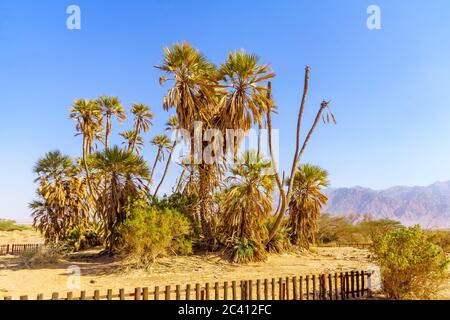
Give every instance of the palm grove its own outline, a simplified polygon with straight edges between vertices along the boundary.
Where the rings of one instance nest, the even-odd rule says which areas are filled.
[[[37,199],[30,204],[35,226],[41,231],[48,243],[63,243],[76,250],[101,244],[107,253],[123,253],[136,256],[138,261],[152,261],[159,255],[172,252],[189,253],[194,249],[222,252],[234,262],[264,260],[269,252],[280,252],[294,248],[307,248],[314,240],[321,208],[327,200],[320,188],[328,185],[327,172],[317,166],[301,163],[301,159],[319,122],[336,122],[326,100],[321,103],[312,124],[303,131],[303,117],[309,90],[309,66],[305,71],[303,92],[298,113],[297,130],[292,135],[296,142],[292,165],[287,177],[278,173],[272,138],[272,116],[277,111],[272,96],[271,79],[276,76],[268,65],[260,64],[258,57],[240,50],[230,53],[223,64],[216,66],[188,43],[181,43],[165,49],[162,64],[156,67],[161,70],[160,84],[168,88],[163,103],[164,110],[174,109],[176,114],[166,121],[167,134],[155,136],[148,144],[143,138],[151,129],[154,119],[150,107],[143,104],[132,104],[129,116],[118,97],[102,97],[93,100],[79,99],[71,107],[69,117],[75,121],[76,132],[82,139],[81,157],[74,159],[57,151],[48,152],[34,167],[38,182]],[[221,160],[211,163],[202,159],[194,161],[195,122],[202,122],[202,133],[209,129],[220,130],[233,147],[221,150]],[[241,130],[244,134],[253,128],[268,130],[269,159],[264,158],[260,153],[261,134],[259,138],[258,149],[238,153],[243,138],[227,136],[226,130]],[[173,150],[182,140],[191,146],[191,154],[180,161],[180,173],[169,196],[157,197],[173,161]],[[119,133],[124,142],[121,146],[111,145],[112,122],[132,121],[132,130]],[[143,158],[146,148],[155,148],[156,156],[150,165]],[[160,168],[163,173],[161,179],[155,180],[155,171]],[[230,165],[225,159],[230,155],[235,161]]]

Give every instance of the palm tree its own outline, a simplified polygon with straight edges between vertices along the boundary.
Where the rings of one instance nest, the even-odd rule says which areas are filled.
[[[162,66],[155,66],[162,70],[172,78],[160,77],[160,85],[168,81],[173,81],[173,85],[168,91],[164,98],[164,102],[163,106],[167,110],[174,107],[176,111],[180,128],[191,130],[195,121],[201,121],[208,124],[211,120],[214,113],[215,98],[218,79],[218,73],[214,65],[208,61],[199,51],[195,49],[188,43],[185,42],[181,44],[175,44],[170,48],[164,48],[165,55]]]
[[[91,180],[90,173],[87,161],[87,158],[92,151],[92,145],[95,139],[102,130],[102,108],[96,99],[88,101],[84,99],[77,99],[70,110],[69,118],[73,119],[77,122],[76,129],[78,131],[77,135],[83,135],[83,144],[82,159],[89,187],[91,193],[95,192]]]
[[[247,131],[255,124],[261,126],[264,117],[270,107],[270,100],[267,96],[267,87],[262,83],[272,78],[275,76],[268,65],[259,65],[259,57],[252,54],[247,54],[243,49],[229,54],[225,63],[221,65],[220,72],[225,86],[228,90],[222,102],[220,116],[221,123],[225,129],[240,129]]]
[[[152,179],[155,171],[156,166],[158,162],[163,160],[164,158],[164,153],[167,148],[168,151],[171,147],[171,142],[170,138],[166,135],[158,135],[153,138],[150,143],[155,147],[157,148],[157,152],[154,163],[150,175],[150,179]]]
[[[200,164],[192,168],[199,172],[198,187],[199,192],[197,199],[199,206],[202,231],[207,239],[211,239],[212,235],[211,228],[210,217],[212,193],[216,178],[214,168],[210,165],[203,164],[202,155],[196,155],[194,144],[194,124],[198,121],[202,123],[204,130],[213,125],[213,119],[216,114],[219,107],[220,95],[218,91],[220,75],[215,66],[211,63],[197,50],[185,42],[181,44],[175,44],[170,48],[164,48],[165,54],[162,65],[157,67],[166,73],[167,77],[160,77],[160,85],[170,80],[174,84],[165,95],[163,107],[167,110],[173,106],[176,110],[179,126],[190,133],[191,159],[195,159],[200,160]]]
[[[145,134],[149,131],[152,124],[151,120],[153,119],[153,113],[151,112],[149,107],[143,104],[132,104],[131,112],[134,116],[134,132],[137,132],[134,140],[128,151],[132,152],[135,149],[138,137],[141,133],[142,130]]]
[[[32,202],[29,206],[32,211],[33,221],[34,227],[41,231],[47,242],[55,242],[62,241],[67,239],[71,230],[75,227],[84,228],[89,221],[89,200],[87,196],[87,188],[85,180],[80,176],[81,170],[73,163],[71,158],[62,154],[58,151],[48,152],[43,158],[38,160],[33,170],[38,176],[35,181],[40,183],[37,194],[39,199]]]
[[[225,192],[223,196],[223,200],[222,204],[223,208],[222,216],[223,220],[223,233],[230,238],[232,243],[241,242],[243,241],[252,243],[257,252],[260,257],[264,257],[264,250],[263,243],[266,239],[268,235],[267,230],[264,226],[264,222],[272,213],[272,196],[274,189],[274,177],[271,173],[272,166],[270,161],[264,160],[253,151],[247,151],[241,157],[238,163],[230,170],[231,176],[226,180],[231,184]]]
[[[105,137],[104,138],[105,148],[109,148],[109,136],[111,132],[111,118],[114,117],[118,120],[119,124],[126,120],[126,113],[120,101],[117,97],[111,97],[101,96],[98,100],[98,102],[102,108],[104,116],[106,119]]]
[[[141,153],[141,151],[144,145],[144,141],[142,137],[143,136],[138,135],[134,130],[129,130],[119,134],[125,141],[122,143],[127,145],[127,150],[130,150],[135,149],[136,152],[139,156]],[[135,146],[133,149],[133,144],[135,144]]]
[[[102,191],[98,200],[98,212],[101,218],[105,223],[105,235],[108,251],[112,253],[119,239],[118,229],[126,218],[126,205],[146,190],[145,183],[149,178],[149,170],[146,162],[143,158],[132,153],[115,146],[106,150],[92,154],[90,160],[94,171],[105,180]]]
[[[156,197],[159,190],[162,185],[164,180],[166,176],[172,159],[173,153],[177,145],[178,141],[178,119],[176,116],[171,116],[166,124],[166,131],[171,131],[175,134],[175,138],[173,142],[171,147],[169,149],[170,151],[169,156],[167,160],[164,172],[158,185],[154,193],[154,197]]]
[[[322,207],[326,204],[328,198],[322,193],[321,188],[329,186],[328,172],[317,166],[307,164],[303,164],[298,170],[293,182],[292,196],[289,203],[289,224],[291,231],[291,240],[292,244],[308,249],[310,244],[314,242],[317,231],[317,222],[321,212]]]

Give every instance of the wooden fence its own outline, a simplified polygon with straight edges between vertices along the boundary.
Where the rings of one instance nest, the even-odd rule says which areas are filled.
[[[37,252],[41,246],[41,244],[8,244],[4,245],[0,245],[0,255],[17,255],[26,252]]]
[[[343,300],[368,298],[371,294],[370,285],[370,273],[363,271],[352,271],[330,274],[311,275],[296,277],[275,278],[252,281],[253,280],[208,283],[204,285],[199,284],[182,286],[178,285],[161,287],[155,286],[151,290],[147,287],[135,288],[133,292],[126,292],[123,288],[116,291],[110,289],[102,292],[98,290],[93,291],[93,295],[88,295],[84,290],[76,295],[72,292],[62,294],[54,293],[49,298],[41,294],[36,295],[36,300]],[[19,300],[29,300],[29,296],[23,295]],[[11,297],[4,297],[4,300],[11,300]]]

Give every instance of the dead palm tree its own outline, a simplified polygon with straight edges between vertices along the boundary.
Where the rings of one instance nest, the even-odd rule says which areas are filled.
[[[164,160],[165,150],[170,150],[171,146],[171,142],[170,138],[166,135],[158,135],[153,138],[150,143],[155,147],[157,148],[157,151],[154,163],[152,169],[150,173],[150,177],[152,180],[156,167],[157,163],[163,160]]]
[[[106,149],[102,152],[96,152],[89,158],[95,173],[103,178],[105,182],[102,186],[103,190],[99,191],[98,208],[98,213],[104,222],[106,242],[109,252],[113,252],[116,245],[119,239],[118,229],[126,218],[126,205],[132,200],[136,198],[142,193],[146,191],[145,183],[149,178],[149,171],[146,161],[142,158],[132,153],[115,146],[112,148]]]
[[[314,242],[317,231],[317,222],[322,208],[326,203],[328,199],[322,192],[321,188],[329,186],[328,172],[317,166],[307,164],[303,164],[297,173],[294,179],[293,184],[292,196],[289,203],[289,224],[291,232],[291,243],[300,247],[308,249],[310,244]]]
[[[149,107],[143,104],[133,104],[131,108],[131,112],[134,116],[134,126],[133,131],[136,132],[135,138],[128,151],[133,152],[136,146],[137,140],[140,135],[142,130],[146,134],[150,129],[151,124],[152,126],[153,113],[151,112]]]
[[[272,166],[270,161],[263,160],[256,152],[248,151],[243,154],[238,163],[230,171],[231,175],[226,181],[231,184],[224,193],[222,204],[223,233],[228,237],[228,242],[239,247],[241,242],[252,246],[251,255],[250,260],[256,260],[265,258],[264,242],[268,236],[267,231],[264,225],[265,220],[272,214],[272,196],[274,189],[274,177],[271,171]],[[240,260],[239,253],[242,248],[233,247],[234,260]]]
[[[173,132],[172,136],[174,136],[173,142],[171,147],[169,149],[170,152],[166,164],[163,174],[159,183],[154,193],[154,197],[156,197],[159,190],[162,185],[165,178],[168,172],[169,167],[172,159],[173,153],[177,145],[178,141],[178,120],[176,116],[171,116],[173,117],[170,117],[166,124],[166,131],[170,131]]]
[[[111,120],[114,116],[120,124],[126,120],[126,113],[120,101],[117,97],[110,97],[102,96],[97,100],[103,110],[103,114],[106,120],[105,135],[104,140],[105,148],[109,148],[109,136],[111,132],[112,127]]]

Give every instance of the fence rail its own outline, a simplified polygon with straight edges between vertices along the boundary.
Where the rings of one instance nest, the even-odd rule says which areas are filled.
[[[42,245],[40,244],[8,244],[4,245],[0,245],[0,255],[17,255],[26,252],[37,252]]]
[[[310,275],[297,277],[290,277],[239,281],[207,283],[203,285],[197,283],[193,285],[189,284],[183,287],[179,285],[173,286],[168,285],[164,287],[155,286],[151,290],[147,287],[136,288],[131,292],[127,292],[123,289],[115,290],[109,289],[104,291],[94,290],[90,296],[83,290],[76,295],[72,292],[62,294],[56,293],[46,297],[42,294],[38,294],[35,300],[338,300],[361,299],[370,297],[371,293],[370,286],[370,278],[371,274],[365,271],[351,271],[331,274]],[[19,300],[34,299],[34,296],[22,295]],[[11,300],[11,297],[4,297],[4,300]]]

